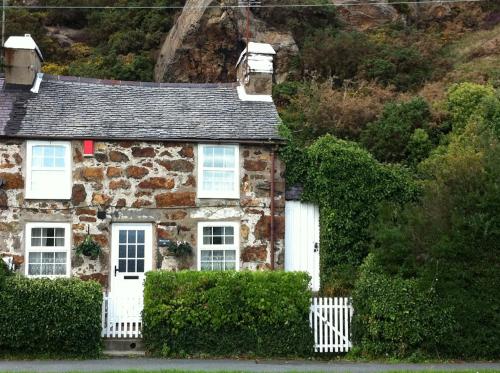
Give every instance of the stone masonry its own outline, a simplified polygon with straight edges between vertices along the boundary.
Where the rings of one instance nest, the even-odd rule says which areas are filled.
[[[108,285],[111,226],[113,222],[146,222],[154,224],[153,245],[153,268],[171,270],[196,269],[197,223],[203,221],[237,221],[241,224],[240,241],[240,265],[242,269],[267,269],[270,265],[270,183],[271,173],[270,146],[240,145],[240,199],[217,200],[207,199],[197,199],[197,144],[153,142],[95,142],[95,156],[87,157],[82,156],[82,141],[72,141],[73,161],[73,178],[72,199],[68,201],[37,201],[24,199],[25,162],[26,146],[24,140],[5,140],[0,145],[0,177],[5,183],[0,188],[0,256],[12,256],[20,272],[24,274],[24,226],[26,222],[71,222],[73,227],[71,265],[73,277],[98,280],[104,287]],[[284,243],[284,167],[277,157],[276,166],[276,213],[275,222],[276,244],[276,264],[278,268],[283,266]],[[158,239],[170,239],[176,241],[188,241],[194,248],[193,256],[181,262],[157,245]],[[88,229],[93,237],[104,249],[96,260],[75,255],[74,248],[84,237]],[[105,218],[98,218],[98,212],[105,212]]]

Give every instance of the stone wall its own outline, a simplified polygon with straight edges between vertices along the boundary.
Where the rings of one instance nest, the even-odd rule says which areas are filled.
[[[153,267],[174,270],[189,268],[196,269],[197,223],[203,221],[236,221],[241,223],[240,262],[241,268],[262,269],[269,267],[270,259],[270,146],[240,145],[241,193],[239,200],[226,200],[196,199],[197,165],[197,144],[117,142],[96,142],[94,156],[85,158],[82,154],[82,141],[73,141],[73,180],[72,199],[68,201],[37,201],[24,199],[24,177],[26,145],[24,141],[10,140],[0,143],[0,178],[6,182],[0,189],[0,256],[13,256],[20,272],[24,272],[24,222],[71,222],[73,229],[71,248],[80,242],[88,231],[104,249],[98,259],[94,260],[76,255],[72,249],[72,275],[87,279],[96,279],[106,286],[108,282],[111,226],[113,222],[149,222],[154,224],[153,251]],[[276,166],[276,263],[278,267],[283,265],[284,228],[284,193],[283,164],[277,159]],[[164,248],[158,248],[157,242],[159,238],[190,242],[195,250],[194,256],[184,260],[178,260],[170,255]],[[105,218],[98,218],[98,212],[105,212]]]

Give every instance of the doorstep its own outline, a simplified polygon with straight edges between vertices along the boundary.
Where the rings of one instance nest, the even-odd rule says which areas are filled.
[[[145,350],[144,345],[142,339],[138,338],[132,338],[128,339],[122,338],[106,338],[103,340],[104,344],[104,349],[103,354],[109,356],[120,356],[124,357],[129,356],[145,356]]]

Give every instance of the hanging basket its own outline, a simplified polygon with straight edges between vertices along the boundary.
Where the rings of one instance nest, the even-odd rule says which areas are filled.
[[[89,257],[92,259],[96,259],[99,255],[101,252],[101,246],[97,243],[96,243],[92,237],[88,232],[83,242],[76,246],[75,250],[78,255],[81,255]]]

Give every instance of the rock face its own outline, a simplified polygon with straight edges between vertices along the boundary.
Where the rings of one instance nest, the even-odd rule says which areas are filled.
[[[358,30],[363,31],[389,22],[393,22],[399,20],[403,20],[402,15],[392,6],[386,1],[387,4],[382,4],[384,1],[373,0],[369,1],[376,4],[369,4],[364,0],[334,0],[331,2],[337,5],[339,17],[344,23]],[[360,3],[359,5],[351,6],[353,5],[343,6],[347,3],[351,4],[356,3]]]
[[[236,82],[236,64],[239,56],[246,44],[246,10],[238,8],[208,8],[215,0],[188,0],[183,11],[167,36],[161,48],[155,68],[155,81],[180,82]],[[276,72],[275,78],[278,83],[286,79],[290,59],[298,53],[298,48],[291,34],[271,29],[262,21],[251,15],[251,35],[252,41],[272,44],[277,52],[275,67]]]

